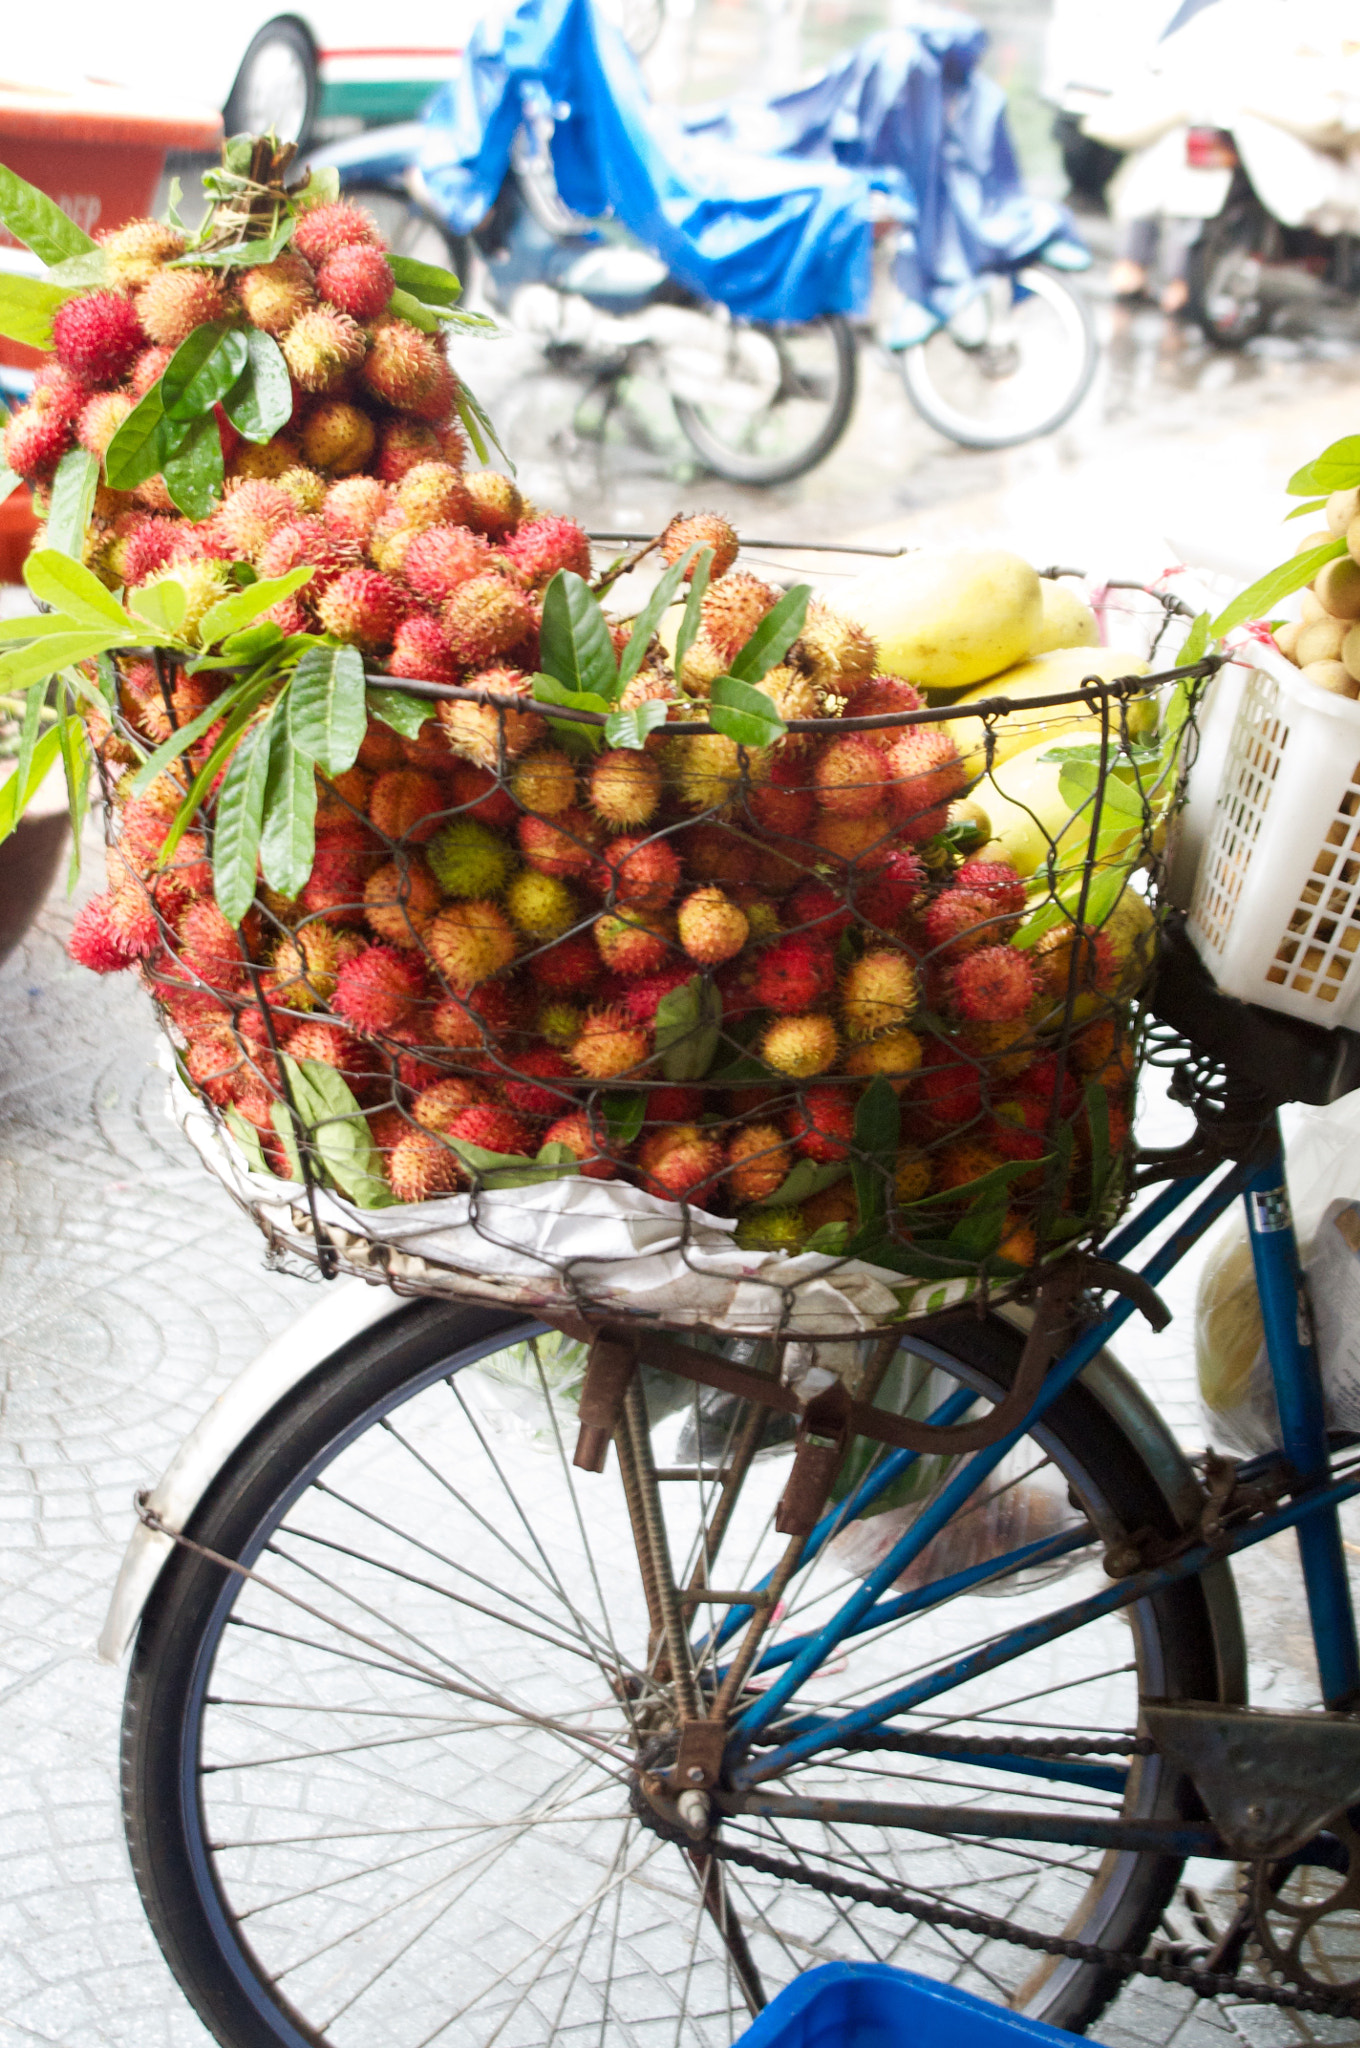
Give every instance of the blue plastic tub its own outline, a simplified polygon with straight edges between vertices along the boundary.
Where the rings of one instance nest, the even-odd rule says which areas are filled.
[[[779,1994],[740,2038],[740,2048],[1064,2048],[1079,2038],[1067,2032],[1008,2012],[969,1993],[885,1965],[831,1963],[806,1972]]]

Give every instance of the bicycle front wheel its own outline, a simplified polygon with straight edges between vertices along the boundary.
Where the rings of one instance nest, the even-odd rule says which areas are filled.
[[[155,1932],[188,1998],[226,2048],[541,2048],[544,2042],[727,2048],[763,2000],[804,1969],[835,1958],[903,1963],[1061,2025],[1082,2027],[1119,1985],[1117,1970],[1033,1956],[1003,1941],[835,1896],[834,1881],[907,1885],[920,1897],[1125,1950],[1147,1942],[1178,1873],[1173,1858],[836,1821],[733,1818],[717,1838],[796,1866],[796,1879],[710,1859],[650,1823],[642,1773],[674,1730],[676,1687],[659,1659],[616,1452],[602,1476],[573,1471],[571,1409],[554,1386],[562,1355],[503,1312],[419,1304],[324,1365],[256,1429],[193,1516],[191,1538],[254,1577],[181,1547],[168,1564],[143,1623],[129,1680],[124,1735],[125,1803],[133,1864]],[[921,1697],[883,1736],[785,1770],[774,1790],[820,1796],[1150,1818],[1179,1814],[1187,1789],[1133,1741],[1141,1697],[1215,1699],[1232,1656],[1203,1583],[1183,1583],[964,1684],[949,1678],[959,1656],[1101,1583],[1101,1543],[1176,1528],[1172,1488],[1106,1397],[1078,1383],[911,1569],[906,1610],[838,1646],[761,1738],[767,1754],[810,1716],[839,1715],[910,1676]],[[679,1584],[747,1590],[769,1573],[788,1545],[772,1526],[791,1451],[765,1415],[650,1378],[651,1432],[642,1431]],[[1008,1324],[963,1316],[905,1344],[896,1385],[1000,1397],[1014,1372],[1020,1341]],[[802,1638],[844,1598],[872,1520],[839,1537],[786,1583],[765,1649],[737,1704],[758,1704]],[[695,1600],[693,1681],[706,1697],[727,1660],[704,1604]],[[892,1515],[910,1520],[950,1468],[901,1471]],[[715,1550],[716,1479],[745,1468]]]
[[[1000,450],[1053,432],[1070,417],[1089,390],[1098,364],[1098,344],[1089,305],[1056,272],[1033,264],[1014,276],[998,274],[982,280],[979,295],[950,323],[901,353],[902,376],[912,402],[928,423],[964,447]]]
[[[790,481],[816,466],[840,440],[854,407],[857,364],[854,334],[842,317],[830,314],[800,326],[780,326],[724,320],[715,315],[683,342],[666,347],[665,362],[677,418],[687,438],[711,472],[734,482],[767,485]]]

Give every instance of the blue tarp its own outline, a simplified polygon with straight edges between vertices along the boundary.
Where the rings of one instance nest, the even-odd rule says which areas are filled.
[[[826,312],[860,312],[869,298],[872,216],[885,207],[903,226],[894,279],[917,314],[899,338],[906,340],[949,316],[984,270],[1015,267],[1072,230],[1063,209],[1025,194],[1007,130],[1003,94],[977,70],[987,33],[972,19],[922,0],[908,26],[873,36],[806,88],[767,103],[744,102],[686,115],[654,106],[624,40],[587,0],[525,0],[514,12],[478,25],[458,76],[439,91],[421,124],[418,163],[430,193],[456,232],[469,232],[491,208],[504,180],[516,131],[533,110],[550,115],[552,162],[560,197],[576,214],[595,219],[610,215],[664,260],[674,277],[697,294],[747,318],[800,322]]]

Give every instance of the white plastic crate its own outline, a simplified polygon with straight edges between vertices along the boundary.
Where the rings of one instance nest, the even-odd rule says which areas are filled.
[[[1258,648],[1237,705],[1188,912],[1188,933],[1218,985],[1230,995],[1330,1027],[1360,1025],[1360,704],[1313,687],[1272,648]],[[1206,775],[1217,769],[1216,746],[1202,765]],[[1191,783],[1204,787],[1198,762]]]

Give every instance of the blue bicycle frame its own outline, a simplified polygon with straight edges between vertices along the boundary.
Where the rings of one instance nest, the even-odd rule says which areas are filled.
[[[1122,1297],[1054,1363],[1028,1415],[1007,1436],[966,1458],[870,1574],[821,1628],[768,1648],[753,1669],[779,1673],[732,1724],[725,1760],[728,1780],[749,1812],[753,1788],[822,1751],[892,1743],[894,1718],[1060,1636],[1204,1569],[1206,1565],[1293,1526],[1297,1532],[1323,1700],[1329,1709],[1352,1706],[1360,1696],[1360,1652],[1338,1517],[1339,1505],[1360,1493],[1360,1475],[1331,1485],[1321,1380],[1275,1119],[1267,1156],[1228,1167],[1141,1268],[1141,1276],[1155,1288],[1236,1199],[1244,1200],[1292,1499],[1215,1543],[1192,1543],[1167,1563],[1127,1576],[837,1717],[815,1712],[791,1719],[786,1711],[800,1688],[850,1638],[953,1597],[984,1577],[993,1582],[1089,1540],[1089,1530],[1046,1539],[892,1599],[887,1592],[1133,1313],[1134,1303]],[[1213,1172],[1175,1179],[1102,1247],[1104,1257],[1121,1262],[1215,1179]],[[809,1562],[832,1535],[898,1479],[919,1454],[894,1451],[820,1522],[805,1542],[802,1561]],[[1012,1766],[1032,1776],[1117,1790],[1125,1775],[1118,1767],[1026,1757]],[[1069,1841],[1088,1838],[1077,1819],[1038,1822],[1033,1814],[997,1815],[976,1831]],[[1222,1853],[1209,1829],[1187,1826],[1157,1830],[1157,1846],[1187,1854]],[[946,1397],[929,1419],[939,1425],[957,1422],[978,1397],[963,1386]],[[716,1633],[717,1646],[728,1642],[756,1610],[734,1606]],[[1118,1824],[1105,1824],[1111,1845],[1138,1846]],[[782,1740],[752,1756],[753,1745],[776,1723]]]

